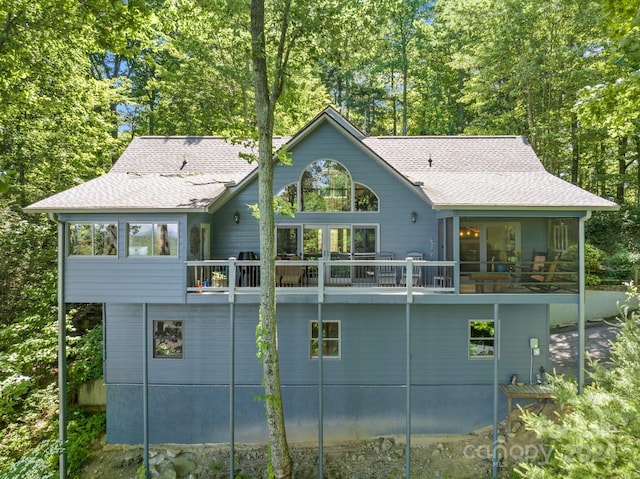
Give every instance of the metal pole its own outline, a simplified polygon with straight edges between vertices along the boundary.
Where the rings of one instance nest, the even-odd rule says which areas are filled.
[[[64,277],[65,269],[64,265],[65,247],[66,243],[65,238],[65,223],[52,218],[58,224],[58,279],[57,283],[58,319],[58,367],[59,407],[59,439],[61,446],[59,457],[59,475],[60,479],[66,479],[67,475],[67,454],[66,450],[67,444],[67,393],[66,380],[67,374],[66,351],[66,310],[64,284]]]
[[[230,442],[229,465],[229,477],[231,478],[235,477],[234,462],[235,450],[234,452],[235,444],[235,303],[231,301],[230,306],[230,371],[229,412]]]
[[[407,479],[411,479],[411,333],[411,306],[408,301],[406,304],[406,382],[406,454],[405,452],[406,459],[405,474]]]
[[[498,386],[500,345],[500,329],[499,308],[499,304],[494,304],[494,350],[493,373],[493,451],[492,458],[493,478],[497,479],[498,469],[498,404],[499,396]],[[511,413],[507,410],[507,414]]]
[[[578,393],[582,394],[584,386],[585,341],[585,313],[584,309],[585,297],[585,268],[584,259],[585,249],[584,245],[585,239],[585,222],[592,216],[589,210],[586,215],[579,220],[579,291],[578,314],[578,372]]]
[[[143,329],[143,410],[143,459],[145,471],[145,477],[149,479],[149,418],[148,403],[149,399],[148,384],[148,339],[149,335],[148,326],[148,312],[147,303],[142,303]]]
[[[320,301],[317,306],[318,314],[318,383],[319,387],[318,408],[318,434],[319,464],[318,479],[323,479],[323,434],[323,389],[324,385],[323,378],[323,328],[322,317],[323,313],[322,308],[322,304]]]

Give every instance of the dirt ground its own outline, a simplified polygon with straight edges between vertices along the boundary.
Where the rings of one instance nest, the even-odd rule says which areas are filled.
[[[492,451],[493,435],[491,425],[468,434],[460,435],[414,435],[411,439],[411,477],[435,479],[480,479],[492,477]],[[406,465],[406,444],[404,435],[371,438],[355,441],[324,445],[323,476],[328,479],[384,479],[405,477]],[[162,479],[218,479],[229,478],[229,445],[169,445],[150,448],[150,477]],[[513,478],[513,468],[521,461],[543,461],[548,453],[531,432],[526,431],[519,418],[519,411],[512,412],[512,431],[507,435],[502,421],[498,440],[499,478]],[[96,445],[92,461],[81,472],[80,479],[135,479],[142,461],[141,447],[104,445],[104,440]],[[267,451],[265,445],[237,444],[235,448],[235,479],[254,479],[267,478]],[[575,358],[577,335],[575,328],[560,328],[551,334],[551,365],[559,372],[571,375],[576,368]],[[291,444],[291,451],[294,462],[294,479],[315,479],[319,476],[317,444]],[[585,349],[592,355],[606,361],[609,356],[609,341],[615,338],[617,327],[602,322],[588,324]],[[555,404],[548,400],[530,405],[531,411],[555,417]]]
[[[492,431],[490,427],[464,435],[412,436],[411,459],[411,478],[438,478],[463,479],[488,478],[492,476]],[[323,476],[328,479],[373,479],[404,478],[406,465],[406,445],[404,436],[388,436],[324,446]],[[152,478],[199,479],[220,479],[229,477],[229,445],[200,445],[196,446],[167,446],[150,449],[150,470]],[[142,450],[138,447],[107,446],[98,448],[94,461],[83,470],[82,479],[133,479],[142,461]],[[513,466],[527,457],[533,461],[542,460],[544,452],[533,436],[522,428],[520,432],[508,438],[503,435],[499,436],[500,478],[511,478]],[[266,446],[244,444],[235,446],[235,478],[240,479],[268,478]],[[315,479],[319,476],[318,463],[318,450],[316,445],[292,444],[291,451],[294,462],[294,479]]]

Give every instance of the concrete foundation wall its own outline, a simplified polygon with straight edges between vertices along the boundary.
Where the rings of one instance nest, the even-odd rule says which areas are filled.
[[[618,304],[624,304],[627,294],[623,291],[607,291],[587,290],[585,297],[585,320],[590,321],[611,317],[618,315]],[[565,304],[550,304],[550,322],[552,327],[555,326],[573,324],[577,323],[577,318],[578,312],[577,305]]]

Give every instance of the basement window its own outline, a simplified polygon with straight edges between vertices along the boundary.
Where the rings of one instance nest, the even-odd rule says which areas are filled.
[[[494,320],[469,320],[469,327],[468,352],[468,359],[489,359],[493,358],[495,347],[495,337]]]
[[[323,358],[340,358],[340,321],[322,321],[322,341],[323,347],[322,352]],[[319,351],[319,334],[318,321],[310,321],[310,358],[317,359]]]
[[[183,358],[183,322],[172,320],[153,320],[153,358],[170,358],[179,359]]]

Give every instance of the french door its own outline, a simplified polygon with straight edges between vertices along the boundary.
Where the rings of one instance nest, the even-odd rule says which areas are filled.
[[[378,227],[374,225],[327,224],[305,224],[303,228],[303,255],[305,259],[314,260],[320,258],[334,260],[365,259],[374,259],[377,249]],[[354,281],[361,282],[371,277],[372,268],[334,265],[326,269],[324,280],[331,284],[344,284]]]
[[[312,260],[316,260],[320,258],[338,260],[346,260],[351,259],[352,248],[351,233],[351,225],[315,225],[309,224],[303,226],[303,255],[305,259]],[[325,281],[337,283],[349,281],[351,273],[349,266],[330,266],[325,272]]]

